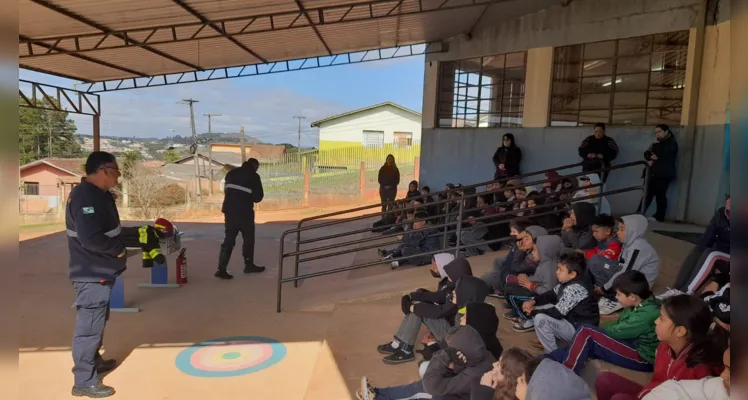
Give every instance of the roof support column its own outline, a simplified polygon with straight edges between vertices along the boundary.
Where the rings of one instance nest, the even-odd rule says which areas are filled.
[[[94,115],[93,118],[93,151],[100,151],[100,115]]]

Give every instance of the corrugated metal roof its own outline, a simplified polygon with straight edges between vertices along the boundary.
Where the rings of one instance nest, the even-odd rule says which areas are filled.
[[[294,0],[19,0],[19,66],[92,82],[186,72],[263,63],[370,50],[443,40],[468,31],[490,3],[492,18],[503,8],[514,17],[518,8],[525,12],[534,12],[548,6],[549,0],[300,0],[303,11]]]

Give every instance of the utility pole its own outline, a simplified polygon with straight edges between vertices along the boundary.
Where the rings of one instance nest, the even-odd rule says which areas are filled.
[[[244,128],[243,126],[240,126],[240,143],[241,155],[242,163],[243,163],[247,160],[246,155],[245,141]]]
[[[211,123],[211,122],[212,117],[214,117],[222,116],[222,114],[217,114],[203,113],[203,115],[208,117],[208,131],[209,135],[212,134]]]
[[[208,143],[209,149],[209,157],[208,164],[210,181],[209,188],[210,196],[214,195],[213,194],[213,176],[212,153],[212,117],[222,116],[222,114],[203,113],[203,115],[208,117],[208,129],[209,139]]]
[[[192,133],[193,145],[195,146],[194,155],[195,172],[197,181],[197,197],[201,196],[202,189],[201,185],[199,169],[199,153],[198,151],[199,147],[197,141],[194,114],[194,108],[193,104],[199,101],[189,98],[191,99],[184,99],[179,102],[181,104],[188,104],[190,108],[190,120]]]
[[[301,154],[301,120],[307,118],[303,116],[295,116],[292,118],[298,119],[298,146],[297,153]]]

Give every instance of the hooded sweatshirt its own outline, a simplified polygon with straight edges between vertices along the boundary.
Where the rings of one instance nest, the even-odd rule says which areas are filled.
[[[659,269],[659,259],[656,251],[643,237],[647,230],[648,226],[648,220],[642,215],[636,214],[621,217],[625,226],[626,239],[624,241],[619,264],[622,268],[608,281],[604,285],[605,290],[610,290],[615,279],[624,272],[630,270],[636,270],[642,272],[645,276],[651,288],[658,275]]]
[[[496,151],[493,156],[493,162],[496,168],[494,179],[507,178],[520,175],[520,163],[522,158],[522,154],[520,148],[516,146],[513,134],[507,133],[501,138],[506,137],[512,140],[509,148],[503,146],[503,141],[501,146]],[[498,168],[499,164],[504,164],[505,169],[503,171]]]
[[[455,256],[450,253],[440,253],[433,256],[434,261],[437,267],[438,272],[438,276],[433,277],[440,279],[437,291],[441,289],[444,283],[448,282],[448,277],[444,269],[445,266],[455,260]]]
[[[433,396],[454,396],[460,399],[470,399],[471,388],[479,383],[482,375],[491,370],[495,359],[487,349],[479,333],[472,326],[456,326],[447,336],[445,340],[448,347],[436,353],[429,364],[422,381],[424,390]],[[466,357],[466,364],[462,363],[455,355],[458,350]],[[454,369],[449,368],[450,363],[454,363]]]
[[[589,198],[580,201],[592,204],[595,208],[596,212],[600,213],[611,214],[611,208],[606,196],[599,197]],[[581,189],[574,193],[573,198],[579,198],[601,194],[603,187],[601,186],[597,186],[590,188],[584,187],[580,181],[579,185]],[[601,181],[600,177],[596,174],[585,175],[589,180],[590,185],[599,185]]]
[[[463,277],[467,276],[472,277],[472,271],[469,262],[464,258],[458,258],[444,266],[444,270],[449,279],[442,289],[436,292],[431,292],[424,289],[419,289],[409,295],[414,304],[414,312],[417,316],[425,318],[443,318],[447,317],[452,318],[457,311],[457,307],[452,303],[451,296],[452,292],[456,287],[456,283]]]
[[[593,398],[586,382],[572,371],[561,364],[550,359],[544,359],[538,366],[529,381],[527,391],[526,400],[592,400]]]
[[[667,343],[661,342],[656,351],[656,357],[654,365],[654,372],[650,381],[639,394],[638,399],[642,398],[655,388],[665,382],[672,380],[680,381],[685,380],[701,379],[710,376],[721,373],[722,368],[717,371],[712,366],[703,363],[688,367],[686,361],[693,346],[694,345],[690,344],[678,354],[674,353]]]
[[[730,254],[730,215],[724,206],[716,211],[704,233],[698,241],[698,245],[707,248],[713,247],[717,250],[725,253]]]
[[[536,306],[543,306],[551,303],[554,306],[547,308],[537,308],[532,315],[545,314],[556,319],[565,319],[576,327],[582,324],[590,324],[595,325],[599,324],[600,318],[598,302],[593,293],[591,286],[584,278],[580,276],[572,280],[556,285],[553,289],[535,297]]]
[[[516,275],[524,273],[524,274],[531,275],[535,273],[539,263],[532,258],[532,251],[525,252],[518,249],[524,257],[512,264],[511,272]],[[542,236],[549,235],[546,229],[539,226],[533,225],[526,228],[525,231],[531,235],[534,240]]]
[[[584,139],[579,147],[578,152],[579,156],[583,159],[583,171],[589,171],[599,169],[603,167],[608,167],[612,161],[616,158],[619,152],[619,148],[615,140],[608,136],[604,135],[598,139],[593,134]],[[591,154],[603,154],[603,159],[596,158],[590,159],[586,155]]]
[[[460,310],[461,312],[464,310],[466,317],[466,324],[475,328],[482,338],[487,350],[498,360],[503,352],[503,347],[497,337],[499,322],[494,306],[484,302],[473,302],[467,304],[465,308]]]
[[[680,380],[682,381],[670,380],[664,382],[650,391],[647,395],[643,397],[643,400],[730,400],[730,394],[726,391],[722,377],[709,377],[696,380]]]
[[[592,234],[590,227],[594,221],[596,214],[596,210],[592,204],[585,202],[578,202],[571,205],[576,217],[577,224],[571,229],[562,231],[561,236],[564,247],[568,248],[585,250],[592,249],[597,247],[597,242]]]
[[[422,197],[421,193],[419,189],[419,185],[417,180],[412,180],[414,181],[411,181],[408,187],[408,191],[406,195],[406,199],[410,199],[420,197]],[[415,185],[416,189],[417,190],[410,190],[411,185]]]
[[[537,238],[536,243],[540,262],[534,274],[528,278],[533,284],[531,290],[538,294],[542,294],[553,289],[558,283],[556,275],[557,264],[556,259],[561,251],[563,246],[561,239],[557,236],[553,235],[545,235]]]
[[[660,343],[655,331],[655,326],[654,322],[660,315],[660,302],[653,295],[639,305],[631,308],[625,308],[619,317],[615,322],[604,326],[607,335],[614,339],[621,340],[633,340],[636,344],[636,350],[640,357],[650,363],[654,363],[656,350]]]

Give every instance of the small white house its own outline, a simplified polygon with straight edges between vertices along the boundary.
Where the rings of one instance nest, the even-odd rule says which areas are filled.
[[[359,145],[369,147],[383,147],[387,144],[402,147],[408,147],[415,143],[420,143],[421,135],[421,114],[392,102],[384,102],[378,104],[337,115],[313,122],[310,126],[319,128],[319,145],[321,150],[355,146]]]

